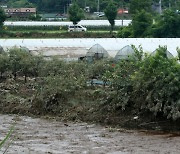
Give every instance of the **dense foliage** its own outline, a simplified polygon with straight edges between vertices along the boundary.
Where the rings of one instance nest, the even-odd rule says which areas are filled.
[[[70,22],[71,21],[72,21],[74,25],[78,23],[80,20],[81,22],[81,20],[84,16],[83,11],[78,5],[75,1],[74,1],[72,5],[70,6],[68,11],[69,15]]]
[[[132,0],[130,4],[130,13],[132,14],[136,14],[136,13],[141,11],[144,10],[147,12],[151,12],[152,8],[151,9],[152,0],[145,0],[147,1],[141,0]]]
[[[165,10],[160,18],[156,22],[154,26],[154,37],[180,37],[180,15],[171,10]]]
[[[5,21],[6,17],[6,16],[3,10],[0,8],[0,31],[2,31],[3,22]]]
[[[0,4],[6,4],[10,7],[37,7],[40,12],[55,12],[64,13],[68,12],[68,9],[72,1],[73,0],[1,0]],[[76,0],[76,1],[81,8],[84,8],[85,6],[89,6],[91,12],[97,11],[97,9],[98,1],[92,0]],[[99,7],[101,12],[104,10],[107,5],[109,1],[110,0],[100,0],[100,2]],[[119,7],[122,6],[122,2],[124,1],[124,5],[128,5],[128,1],[130,0],[114,0],[114,1]]]
[[[152,32],[152,26],[153,22],[151,14],[146,12],[147,11],[143,10],[139,12],[138,11],[136,15],[134,15],[132,22],[132,26],[133,36],[138,38],[138,37],[142,38],[140,37],[148,37]]]
[[[69,108],[63,108],[71,102],[71,107],[75,102],[83,103],[81,102],[92,101],[96,103],[96,108],[101,110],[102,106],[108,112],[114,112],[129,111],[140,115],[143,113],[148,113],[155,117],[161,117],[176,120],[180,118],[180,93],[179,95],[180,87],[180,65],[178,61],[179,57],[171,59],[167,57],[167,49],[163,47],[160,47],[153,56],[144,54],[141,47],[138,49],[135,48],[135,57],[130,57],[126,60],[122,60],[117,63],[115,63],[111,60],[96,61],[92,63],[82,62],[67,62],[59,60],[57,57],[47,60],[40,56],[35,56],[30,53],[18,48],[12,49],[7,53],[3,52],[0,55],[0,61],[1,83],[8,81],[11,79],[15,81],[20,79],[30,87],[34,87],[31,90],[32,94],[30,93],[26,94],[22,100],[30,95],[30,107],[39,112],[57,114]],[[3,103],[16,100],[17,102],[19,96],[13,99],[12,98],[15,93],[19,93],[19,88],[16,83],[14,87],[10,85],[12,93],[6,92],[6,90],[1,93],[1,100]],[[95,79],[100,82],[93,83]],[[97,83],[100,86],[96,86]]]
[[[146,12],[143,10],[133,15],[132,20],[132,22],[129,26],[121,28],[118,34],[119,37],[145,37],[164,38],[179,38],[180,36],[180,26],[179,28],[180,21],[180,14],[179,14],[174,11],[168,9],[164,11],[163,11],[162,15],[155,17],[157,18],[153,19],[151,14]]]
[[[71,0],[1,0],[0,3],[1,4],[7,4],[9,8],[10,7],[37,7],[40,12],[57,12],[62,13],[67,12],[69,6],[71,2]],[[159,3],[159,0],[145,0],[147,1],[141,0],[113,0],[117,5],[120,9],[123,5],[125,7],[129,7],[130,5],[130,12],[135,13],[137,9],[138,10],[140,11],[142,8],[149,12],[150,8],[149,6],[153,3]],[[89,6],[91,12],[97,11],[98,0],[76,0],[80,7],[83,8],[86,6]],[[162,5],[163,9],[171,7],[175,10],[180,8],[180,2],[177,0],[163,0],[162,3]],[[103,11],[106,7],[109,2],[109,0],[99,0],[100,4],[99,5],[100,11]]]
[[[160,48],[158,49],[157,50],[157,54],[154,56],[150,56],[146,57],[144,61],[141,64],[138,71],[136,71],[132,78],[134,85],[133,84],[135,94],[137,94],[136,98],[140,97],[144,99],[145,100],[141,102],[137,102],[136,106],[139,103],[141,109],[149,110],[155,114],[156,116],[158,113],[162,114],[168,118],[178,119],[180,116],[180,93],[179,95],[180,87],[180,66],[177,60],[168,58],[166,54],[167,50],[166,48]]]
[[[115,4],[112,2],[114,1],[110,1],[105,9],[104,13],[105,11],[105,16],[106,16],[111,26],[111,31],[112,33],[115,24],[115,20],[117,15],[117,8]]]

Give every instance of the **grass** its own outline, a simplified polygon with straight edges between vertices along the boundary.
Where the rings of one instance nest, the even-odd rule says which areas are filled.
[[[11,127],[8,133],[5,137],[0,143],[0,151],[4,145],[10,137],[12,134],[14,130],[14,125],[12,126]],[[6,153],[6,152],[9,147],[11,143],[5,148],[5,149],[3,153],[3,154]]]
[[[111,36],[109,31],[94,31],[80,32],[76,32],[58,31],[40,31],[35,30],[33,31],[7,31],[1,34],[0,38],[110,38],[116,36],[117,31],[114,31],[113,36],[112,35]]]
[[[110,30],[110,26],[87,26],[87,32],[77,32],[71,33],[67,31],[67,26],[6,26],[5,29],[6,30],[2,33],[1,38],[108,38],[112,36],[110,35],[109,34]],[[115,26],[114,29],[114,35],[118,32],[119,28],[119,26]]]
[[[67,31],[65,30],[45,30],[47,31],[41,30],[27,30],[29,31],[25,30],[18,30],[16,31],[10,31],[8,32],[15,33],[20,32],[25,33],[32,32],[47,33],[67,33]],[[87,33],[91,33],[89,32],[94,33],[109,33],[109,31],[107,30],[88,30]],[[115,31],[113,32],[117,32],[119,31]]]

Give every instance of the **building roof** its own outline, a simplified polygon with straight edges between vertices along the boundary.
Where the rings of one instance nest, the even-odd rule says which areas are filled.
[[[128,9],[125,9],[119,8],[117,12],[119,14],[128,14],[129,13]]]
[[[6,13],[36,13],[36,8],[7,8],[5,9],[4,9]]]

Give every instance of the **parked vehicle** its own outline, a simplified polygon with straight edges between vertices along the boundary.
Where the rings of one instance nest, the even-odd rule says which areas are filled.
[[[95,12],[93,13],[99,17],[101,17],[105,16],[105,13],[104,12]]]
[[[87,31],[87,28],[86,28],[81,25],[71,25],[69,26],[68,27],[68,32],[76,32],[74,31],[79,32],[83,32]]]

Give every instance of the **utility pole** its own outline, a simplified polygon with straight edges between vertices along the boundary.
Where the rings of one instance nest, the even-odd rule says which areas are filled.
[[[170,10],[171,6],[170,0],[169,1],[169,8]]]
[[[123,28],[123,24],[124,14],[124,0],[122,0],[122,26]]]
[[[177,11],[177,1],[175,0],[175,7]]]
[[[64,16],[66,13],[66,6],[64,6]]]
[[[97,11],[99,14],[99,0],[98,0],[97,5]]]
[[[87,3],[86,5],[86,0],[85,0],[84,7],[85,12],[87,12],[86,7]]]

